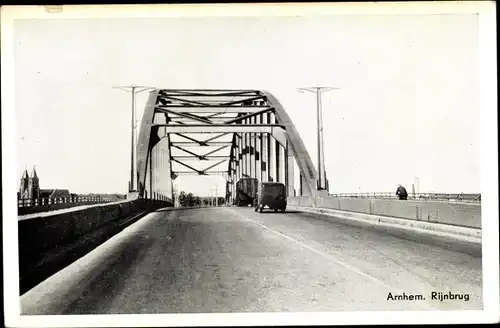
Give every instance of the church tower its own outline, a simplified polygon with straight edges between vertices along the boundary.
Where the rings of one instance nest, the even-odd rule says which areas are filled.
[[[29,184],[30,198],[33,199],[38,199],[40,198],[40,194],[39,179],[37,175],[35,167],[34,166],[29,180]]]
[[[19,197],[20,199],[24,199],[28,198],[28,193],[29,180],[28,171],[25,169],[21,178],[20,185],[19,193]]]

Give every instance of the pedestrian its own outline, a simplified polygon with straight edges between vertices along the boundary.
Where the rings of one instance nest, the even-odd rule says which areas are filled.
[[[396,194],[399,198],[399,200],[407,200],[408,194],[405,188],[400,184],[399,184],[397,189]]]

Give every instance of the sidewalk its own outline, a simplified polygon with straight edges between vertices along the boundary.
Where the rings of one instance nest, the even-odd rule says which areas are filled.
[[[482,233],[481,229],[477,229],[465,227],[429,222],[374,215],[361,213],[349,212],[323,208],[316,208],[301,206],[288,206],[287,209],[325,215],[332,218],[361,222],[369,224],[396,228],[422,233],[448,237],[471,243],[482,243]]]

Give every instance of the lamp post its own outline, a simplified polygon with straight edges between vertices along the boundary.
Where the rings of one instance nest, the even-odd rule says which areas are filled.
[[[218,206],[218,187],[219,186],[215,185],[215,188],[210,189],[209,192],[210,197],[212,205],[211,206],[219,207]],[[213,195],[215,196],[212,196]]]
[[[127,86],[116,86],[112,88],[128,92],[131,92],[132,96],[131,131],[131,168],[130,177],[129,192],[135,191],[134,165],[135,143],[135,130],[136,126],[135,117],[135,94],[148,90],[154,89],[154,87],[141,86],[133,85]]]
[[[340,89],[339,88],[325,87],[308,87],[306,88],[299,88],[298,91],[302,93],[307,92],[315,93],[317,100],[317,137],[318,159],[318,190],[323,190],[327,189],[326,182],[326,176],[324,160],[324,152],[323,129],[322,106],[321,98],[321,94],[328,91]]]

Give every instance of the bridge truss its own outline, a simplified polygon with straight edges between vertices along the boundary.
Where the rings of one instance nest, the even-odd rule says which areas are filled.
[[[226,196],[228,200],[234,199],[236,194],[235,187],[237,181],[243,177],[253,177],[263,181],[274,181],[286,184],[288,196],[294,196],[294,161],[299,169],[301,186],[298,194],[311,196],[314,204],[317,194],[317,172],[305,147],[289,116],[276,98],[268,92],[256,90],[192,90],[156,89],[150,92],[141,123],[137,147],[137,176],[139,197],[172,200],[172,181],[182,175],[223,175],[226,179]]]

